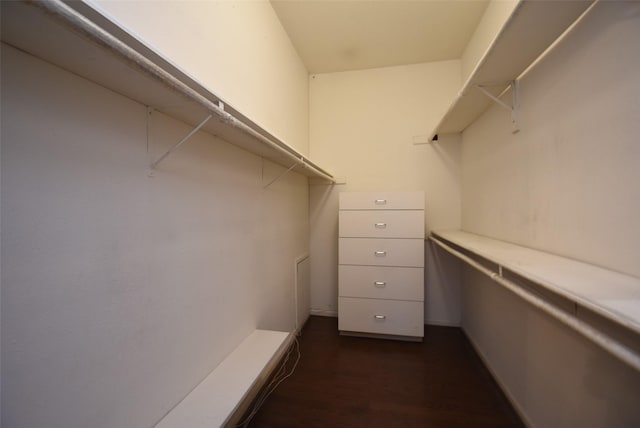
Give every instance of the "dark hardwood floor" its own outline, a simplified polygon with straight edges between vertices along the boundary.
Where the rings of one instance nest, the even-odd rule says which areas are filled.
[[[301,359],[293,375],[282,383],[266,401],[249,426],[254,427],[474,427],[520,427],[524,426],[459,328],[425,326],[425,340],[421,343],[338,336],[336,318],[311,317],[304,328],[300,340]]]

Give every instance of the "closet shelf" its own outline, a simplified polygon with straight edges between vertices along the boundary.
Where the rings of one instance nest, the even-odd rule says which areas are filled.
[[[520,0],[509,18],[486,51],[446,112],[430,135],[430,142],[439,134],[459,133],[478,118],[494,101],[477,87],[481,87],[497,98],[505,93],[522,73],[592,4],[593,0],[561,1]]]
[[[583,336],[628,365],[640,371],[640,342],[638,338],[640,331],[640,279],[581,262],[493,239],[460,231],[433,232],[429,238],[433,244],[450,253],[528,303]]]
[[[2,42],[14,47],[163,113],[194,126],[210,114],[214,116],[201,129],[206,132],[287,168],[294,166],[295,170],[309,177],[316,177],[335,182],[332,175],[225,103],[218,97],[166,59],[112,21],[84,2],[64,2],[54,0],[42,2],[2,2]]]
[[[432,233],[434,237],[450,242],[471,253],[481,257],[497,265],[574,302],[640,335],[640,278],[605,269],[594,265],[540,251],[462,231],[439,231]]]

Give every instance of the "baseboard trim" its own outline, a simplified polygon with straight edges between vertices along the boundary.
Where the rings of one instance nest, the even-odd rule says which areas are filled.
[[[328,317],[338,317],[338,312],[333,310],[329,310],[315,309],[311,308],[310,313],[312,315]]]
[[[450,321],[430,320],[425,320],[425,325],[437,326],[450,327],[455,327],[460,328],[461,326],[460,322],[454,323]]]
[[[461,329],[463,333],[473,348],[476,353],[480,358],[485,366],[508,400],[527,428],[534,428],[533,424],[520,404],[511,393],[507,386],[500,378],[490,365],[488,359],[473,339],[462,326]]]

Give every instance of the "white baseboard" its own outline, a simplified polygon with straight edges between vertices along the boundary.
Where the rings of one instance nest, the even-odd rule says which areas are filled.
[[[448,327],[461,327],[460,323],[459,322],[457,323],[449,321],[444,320],[425,320],[425,325],[439,326]]]
[[[473,348],[482,361],[484,365],[488,370],[517,413],[526,427],[533,428],[534,426],[519,403],[511,393],[507,386],[500,378],[490,365],[489,361],[477,345],[477,344],[469,334],[462,328],[464,334],[471,344]]]
[[[338,312],[334,310],[330,310],[314,309],[312,308],[310,311],[311,315],[321,316],[330,317],[338,317]]]

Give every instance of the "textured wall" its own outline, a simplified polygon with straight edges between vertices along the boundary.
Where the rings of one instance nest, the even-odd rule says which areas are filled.
[[[236,1],[221,0],[209,1],[140,1],[90,0],[121,25],[140,38],[206,87],[253,121],[303,154],[308,154],[308,73],[268,0]]]
[[[294,260],[308,252],[308,186],[306,177],[293,173],[264,191],[262,185],[284,169],[225,142],[200,132],[162,163],[152,178],[147,176],[148,164],[192,128],[156,112],[148,120],[146,107],[4,45],[2,49],[2,417],[3,427],[107,427],[152,426],[196,385],[254,328],[293,331],[295,322]]]
[[[640,194],[639,147],[638,143],[640,108],[640,51],[636,46],[640,36],[640,4],[633,2],[601,2],[559,45],[521,80],[521,132],[511,135],[509,113],[498,107],[493,107],[463,133],[462,156],[462,226],[467,231],[558,254],[640,277]],[[533,427],[630,427],[640,425],[637,398],[640,394],[640,375],[588,341],[474,272],[466,270],[463,291],[463,327],[519,409]]]
[[[332,170],[335,176],[346,181],[346,185],[333,186],[312,185],[310,190],[311,238],[312,310],[329,315],[335,315],[337,308],[337,220],[338,192],[353,190],[421,190],[425,192],[426,230],[460,228],[459,142],[456,137],[431,145],[413,145],[414,137],[424,141],[448,106],[460,84],[460,61],[448,61],[368,70],[314,75],[310,79],[310,98],[311,154],[313,159]],[[458,290],[456,286],[458,273],[442,264],[436,265],[429,246],[426,252],[426,273],[425,316],[428,323],[455,324],[459,322]]]

